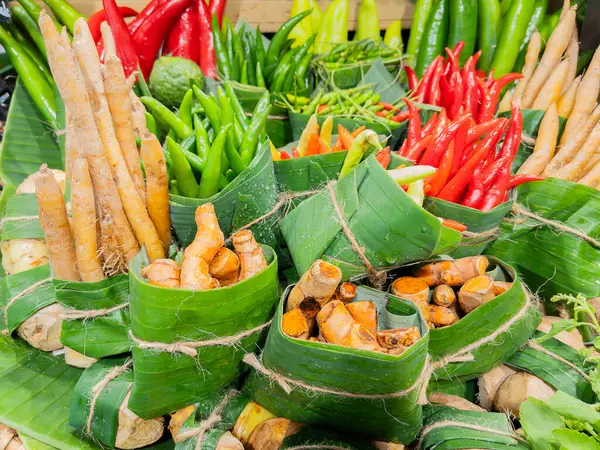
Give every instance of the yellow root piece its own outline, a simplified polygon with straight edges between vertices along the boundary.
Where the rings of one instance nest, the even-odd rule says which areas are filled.
[[[504,365],[498,365],[490,371],[484,374],[478,378],[478,387],[479,391],[478,398],[480,405],[487,410],[491,411],[493,408],[493,404],[498,390],[504,381],[509,377],[517,372],[508,366]]]
[[[109,216],[104,216],[101,221],[100,226],[100,249],[104,263],[103,266],[104,273],[109,277],[121,273],[126,273],[128,269],[127,262],[123,253],[122,253],[117,234],[112,218]]]
[[[563,117],[568,119],[574,107],[576,98],[576,93],[582,79],[581,75],[576,78],[573,81],[562,94],[558,102],[557,107],[557,112],[559,116]]]
[[[2,266],[7,275],[15,274],[44,265],[49,264],[49,255],[47,246],[44,239],[12,239],[0,243],[0,248],[2,255]]]
[[[164,417],[146,420],[140,418],[127,407],[130,394],[129,392],[120,406],[118,414],[118,425],[115,443],[115,447],[119,449],[135,449],[147,446],[157,441],[162,437],[164,430]]]
[[[181,442],[181,440],[178,436],[180,433],[181,428],[188,418],[194,413],[195,409],[194,405],[189,405],[171,414],[168,428],[173,438],[176,443]]]
[[[263,251],[250,230],[244,230],[235,233],[232,237],[233,246],[239,257],[240,263],[240,268],[239,281],[247,279],[264,271],[268,266],[268,264]]]
[[[437,327],[441,327],[448,326],[452,325],[460,320],[455,307],[447,307],[435,305],[429,305],[429,312],[430,322]]]
[[[146,117],[145,114],[146,110],[143,104],[137,95],[132,91],[129,92],[129,97],[131,105],[131,115],[134,131],[137,137],[141,139],[145,134],[150,132],[147,129]]]
[[[494,292],[494,282],[492,278],[486,275],[482,275],[468,280],[461,288],[458,294],[459,303],[463,311],[467,314],[483,304],[491,300],[495,297]]]
[[[213,289],[219,287],[219,282],[210,276],[209,267],[205,260],[195,254],[189,253],[185,253],[181,266],[181,273],[180,288],[195,291],[200,291]]]
[[[546,110],[551,104],[555,103],[559,100],[563,87],[566,83],[567,77],[571,64],[570,60],[566,59],[559,64],[552,72],[542,87],[540,92],[533,103],[530,109],[539,110]]]
[[[418,327],[409,327],[407,328],[398,328],[379,331],[376,335],[379,345],[383,348],[389,350],[400,348],[406,349],[415,343],[421,338]]]
[[[512,101],[522,107],[522,97],[532,76],[538,61],[539,54],[541,50],[541,38],[540,33],[536,30],[531,37],[527,49],[525,57],[525,63],[522,70],[523,77],[518,81],[512,96]],[[506,105],[500,105],[506,109],[501,109],[500,112],[510,110],[510,98]],[[502,102],[504,104],[504,98]]]
[[[487,411],[483,408],[461,397],[449,394],[437,392],[430,392],[428,395],[428,399],[430,403],[441,404],[447,406],[453,407],[465,411],[476,411],[483,412]]]
[[[511,282],[494,281],[493,291],[495,296],[499,296],[505,292],[512,286],[512,282]]]
[[[398,443],[389,442],[377,441],[373,441],[374,446],[378,450],[407,450],[405,449],[409,448],[402,444]]]
[[[57,303],[54,303],[41,309],[24,321],[17,329],[17,334],[30,345],[35,348],[45,351],[54,351],[64,347],[60,341],[60,336],[62,325],[62,316],[65,310],[63,306]]]
[[[61,280],[76,281],[80,279],[77,265],[75,249],[65,202],[62,192],[56,180],[45,164],[41,167],[36,183],[36,196],[38,204],[40,223],[44,233],[49,252],[50,262],[54,276]]]
[[[16,193],[17,195],[22,194],[35,194],[36,190],[36,181],[39,176],[39,172],[35,172],[27,177],[17,188]],[[54,177],[60,189],[63,194],[65,193],[67,177],[66,178],[66,173],[61,170],[55,169],[50,169],[50,171]]]
[[[520,372],[509,376],[501,385],[497,391],[493,405],[496,411],[509,413],[518,419],[520,416],[519,412],[521,404],[531,397],[544,401],[553,395],[555,390],[539,378],[531,374]]]
[[[206,203],[197,207],[195,214],[195,220],[197,227],[197,231],[194,240],[186,249],[184,253],[184,261],[186,253],[192,254],[203,259],[208,265],[224,244],[224,236],[221,230],[215,213],[214,206],[210,203]]]
[[[578,329],[575,329],[570,331],[563,331],[554,336],[554,338],[563,343],[571,347],[576,350],[581,350],[585,347],[583,339]],[[546,333],[550,332],[553,323],[562,320],[560,317],[548,316],[543,316],[542,321],[536,330]]]
[[[360,301],[358,302],[353,302],[346,304],[346,310],[350,313],[354,320],[372,333],[376,333],[378,328],[377,317],[377,310],[375,304],[370,301]]]
[[[175,261],[168,259],[160,259],[141,269],[141,275],[148,279],[148,283],[155,286],[170,288],[178,288],[180,285],[181,270]]]
[[[65,134],[65,168],[66,174],[68,179],[71,180],[71,167],[73,162],[78,158],[83,156],[79,142],[76,129],[72,121],[69,116],[68,112],[65,111],[66,121],[67,124]]]
[[[358,323],[353,323],[350,327],[348,335],[345,338],[343,345],[347,347],[364,350],[379,352],[384,352],[385,350],[378,344],[377,336],[373,333]]]
[[[296,308],[285,313],[282,318],[282,331],[287,335],[293,338],[305,340],[309,338],[310,331],[308,323],[300,308]]]
[[[427,264],[416,271],[415,276],[422,279],[430,286],[436,286],[441,284],[445,284],[451,287],[457,287],[461,286],[468,280],[474,277],[484,274],[489,264],[488,259],[484,256],[473,256],[464,258]]]
[[[222,435],[217,443],[215,450],[244,450],[243,444],[231,434],[232,433],[228,431]]]
[[[544,172],[547,166],[551,161],[555,151],[557,143],[559,128],[559,119],[556,104],[552,103],[547,109],[539,128],[538,134],[533,152],[525,162],[519,169],[517,173],[522,174],[539,175]]]
[[[279,450],[285,438],[295,433],[300,429],[301,425],[284,418],[273,418],[260,423],[253,431],[248,441],[246,448],[249,450]]]
[[[432,301],[437,305],[445,307],[449,307],[456,303],[456,295],[453,289],[446,285],[443,284],[435,287],[432,296]]]
[[[267,409],[256,403],[251,401],[245,407],[237,419],[232,429],[232,435],[244,444],[247,444],[251,434],[259,424],[265,421],[277,417],[269,411]]]
[[[90,357],[76,351],[67,347],[64,348],[65,352],[64,355],[65,359],[65,363],[71,366],[83,369],[86,369],[98,361],[96,358]]]
[[[591,158],[593,158],[600,144],[600,121],[592,130],[578,152],[571,161],[552,173],[553,177],[574,181],[582,179],[582,184],[592,184],[587,180],[594,175],[588,177],[588,173],[584,175],[583,171]]]
[[[422,279],[414,277],[402,277],[397,279],[392,283],[391,290],[392,294],[401,298],[412,301],[419,309],[425,321],[429,323],[429,295],[430,291],[428,283]]]
[[[333,300],[337,300],[341,301],[346,304],[350,303],[356,298],[357,292],[357,287],[353,283],[347,282],[342,282],[337,288],[334,294],[331,299]]]
[[[240,261],[235,252],[225,247],[220,249],[212,260],[209,266],[209,271],[212,276],[218,280],[221,286],[228,286],[234,284],[238,281],[240,268]]]
[[[569,61],[569,66],[565,80],[565,83],[561,92],[561,96],[564,94],[575,79],[577,74],[577,64],[579,53],[579,48],[578,31],[576,25],[573,30],[569,44],[566,50],[564,59]]]
[[[322,308],[332,298],[341,280],[342,276],[341,270],[336,266],[321,260],[316,260],[312,265],[309,270],[305,272],[288,296],[286,311],[298,307],[304,299],[310,297],[314,298]]]

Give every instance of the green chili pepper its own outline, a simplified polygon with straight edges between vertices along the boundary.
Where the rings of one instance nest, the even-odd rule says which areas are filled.
[[[345,158],[342,168],[340,172],[339,179],[344,177],[358,166],[365,155],[375,150],[381,150],[382,148],[377,134],[374,130],[367,129],[360,133],[354,140]]]
[[[402,31],[402,24],[400,20],[396,20],[391,23],[386,30],[384,37],[384,42],[388,47],[392,49],[396,49],[402,52],[403,46],[403,42],[401,33]]]
[[[244,65],[242,67],[241,73],[241,77],[240,82],[243,84],[247,85],[248,83],[248,70],[247,66],[244,61]]]
[[[239,60],[236,56],[234,46],[234,33],[233,28],[230,24],[225,31],[225,45],[228,59],[231,64],[232,73],[231,74],[231,78],[239,82],[241,69],[239,66]]]
[[[247,71],[248,81],[250,85],[256,86],[256,71],[255,73],[256,62],[254,44],[253,39],[251,43],[249,35],[247,33],[243,35],[243,45],[246,58]]]
[[[316,110],[318,106],[323,95],[323,87],[317,94],[317,95],[313,97],[311,101],[303,108],[302,112],[305,114],[309,114],[309,115],[313,114]]]
[[[500,8],[501,16],[504,17],[508,12],[511,5],[512,0],[500,0]]]
[[[39,19],[42,9],[38,3],[34,0],[17,0],[24,8],[33,20],[38,23]],[[50,16],[59,31],[62,30],[62,26],[51,14]]]
[[[233,88],[229,82],[225,82],[223,85],[228,98],[232,108],[235,117],[238,121],[244,131],[248,128],[248,121],[247,116],[242,106],[237,97]]]
[[[312,54],[309,53],[305,55],[301,61],[296,69],[296,79],[298,80],[298,84],[300,89],[304,89],[308,86],[306,80],[311,61],[312,61]]]
[[[155,137],[158,133],[158,129],[156,121],[152,114],[145,112],[146,122],[146,126],[149,132],[155,135]]]
[[[194,172],[198,174],[202,174],[205,166],[206,161],[202,160],[199,156],[192,152],[182,148],[182,150],[187,160]]]
[[[443,53],[447,42],[449,16],[448,18],[448,0],[437,0],[431,11],[431,14],[427,22],[421,44],[415,70],[420,77],[425,70],[435,58]]]
[[[313,35],[301,46],[297,48],[296,52],[293,56],[293,60],[296,65],[297,66],[298,66],[303,58],[308,54],[316,39],[316,35]]]
[[[227,80],[231,78],[232,74],[231,62],[228,57],[227,53],[218,24],[218,20],[215,13],[212,18],[212,31],[214,43],[214,49],[218,65],[219,72],[223,78]]]
[[[52,87],[43,73],[37,66],[35,62],[18,42],[10,35],[6,29],[0,27],[0,42],[9,56],[13,66],[17,72],[23,75],[21,78],[28,92],[36,106],[45,119],[52,124],[56,124],[56,112],[54,100],[54,92]]]
[[[195,140],[195,133],[192,133],[185,139],[180,143],[180,147],[184,150],[191,152],[195,150],[196,141]]]
[[[283,49],[286,46],[288,37],[292,29],[306,17],[312,13],[312,8],[299,14],[291,18],[283,24],[275,34],[272,39],[266,55],[265,65],[267,69],[273,64],[278,62]]]
[[[226,180],[227,178],[228,183],[232,181],[236,178],[237,175],[235,174],[233,170],[228,170],[226,174],[225,175]]]
[[[195,198],[198,193],[198,184],[193,173],[190,165],[181,147],[171,138],[167,137],[166,142],[173,164],[172,169],[178,182],[178,188],[182,195],[186,197]]]
[[[516,71],[521,72],[524,62],[528,44],[534,32],[541,27],[542,23],[546,16],[546,11],[548,7],[548,0],[535,0],[534,8],[526,32],[525,37],[519,48],[519,55],[512,71]]]
[[[479,0],[478,12],[479,16],[478,45],[481,50],[481,55],[477,66],[486,73],[490,70],[490,66],[493,59],[502,25],[500,6],[498,0]]]
[[[256,71],[256,86],[267,89],[266,88],[266,84],[263,75],[260,62],[257,62]]]
[[[20,4],[13,4],[10,8],[12,18],[25,29],[43,57],[47,62],[47,54],[44,42],[44,39],[36,22]]]
[[[259,137],[264,128],[267,119],[271,108],[269,92],[267,90],[261,98],[254,109],[250,125],[244,136],[240,150],[240,156],[246,165],[250,165],[256,153]]]
[[[183,140],[189,136],[192,133],[192,129],[164,105],[154,98],[148,97],[140,97],[141,100],[150,110],[157,117],[166,123],[169,128],[176,134],[179,139]]]
[[[80,18],[86,18],[74,8],[65,0],[44,0],[54,14],[66,27],[69,32],[73,35],[74,31],[75,22]]]
[[[180,196],[181,195],[177,186],[177,180],[171,180],[170,185],[170,190],[171,194]]]
[[[361,0],[358,15],[358,21],[355,39],[360,40],[372,38],[375,39],[380,39],[380,30],[376,0]]]
[[[409,64],[414,65],[418,59],[421,45],[425,32],[429,16],[433,8],[434,2],[436,0],[417,0],[416,2],[412,25],[406,51],[410,58]]]
[[[214,100],[210,97],[206,95],[203,91],[196,87],[194,87],[193,89],[197,100],[198,100],[204,109],[206,115],[215,131],[218,132],[221,126],[221,112],[220,108]]]
[[[499,77],[512,71],[518,57],[519,51],[519,45],[525,37],[528,24],[533,12],[534,2],[531,0],[513,0],[504,22],[501,33],[491,66],[494,70],[494,76]]]
[[[238,174],[242,172],[246,169],[246,166],[242,160],[236,148],[233,125],[234,123],[234,117],[232,108],[229,99],[221,87],[218,87],[218,97],[221,107],[222,123],[222,127],[230,125],[225,148],[225,152],[231,168]]]
[[[192,108],[194,97],[193,90],[189,89],[184,96],[179,108],[178,115],[181,120],[189,127],[193,129],[193,125],[192,114],[191,110]]]
[[[44,75],[50,84],[53,86],[55,85],[54,79],[47,65],[47,62],[44,57],[40,54],[38,50],[24,34],[19,29],[19,28],[11,24],[4,24],[3,26],[8,29],[13,38],[19,43],[35,63],[38,68]]]
[[[207,157],[210,147],[210,143],[207,132],[202,122],[202,121],[198,115],[194,115],[193,119],[195,132],[196,146],[196,154],[200,157],[202,161],[206,161]]]
[[[220,27],[222,35],[222,38],[225,43],[226,40],[226,36],[227,30],[232,24],[228,16],[224,15],[221,22],[221,27]]]
[[[465,63],[468,57],[474,53],[476,39],[477,37],[478,13],[478,0],[449,0],[449,21],[448,38],[446,46],[452,49],[460,40],[465,43],[464,47],[459,57],[459,62],[461,66]]]
[[[294,85],[294,81],[296,76],[296,65],[292,60],[292,63],[288,72],[285,77],[281,92],[288,92],[292,91]]]
[[[237,149],[241,147],[243,136],[245,132],[242,128],[237,119],[238,118],[234,118],[233,124],[235,144]]]
[[[245,65],[245,56],[243,46],[243,38],[245,31],[245,27],[241,27],[239,31],[235,34],[233,43],[234,45],[234,49],[236,56],[239,60],[240,76]]]
[[[263,39],[262,33],[260,31],[260,26],[258,26],[256,30],[255,42],[255,46],[256,58],[257,63],[260,63],[261,67],[264,67],[266,60],[266,56]]]
[[[198,198],[208,198],[219,192],[219,182],[222,170],[222,161],[223,151],[226,144],[227,135],[231,127],[230,123],[220,129],[210,149],[199,186],[198,193]]]
[[[293,62],[295,51],[290,51],[285,54],[281,59],[278,64],[276,70],[273,72],[270,85],[270,90],[273,92],[281,92],[285,81],[286,77],[290,70]]]
[[[221,174],[219,178],[219,192],[223,190],[228,186],[229,182],[227,178],[223,175]]]
[[[316,54],[324,54],[331,50],[333,45],[340,42],[346,42],[348,38],[348,27],[349,5],[348,0],[332,0],[329,4],[324,15],[321,26],[317,35],[316,42],[314,49]]]

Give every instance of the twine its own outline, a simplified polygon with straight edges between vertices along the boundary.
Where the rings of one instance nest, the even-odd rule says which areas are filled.
[[[154,350],[171,353],[182,353],[193,358],[198,355],[197,348],[220,346],[232,346],[236,344],[240,341],[252,335],[260,332],[271,325],[272,320],[267,322],[256,327],[233,336],[229,336],[215,339],[200,341],[183,341],[171,343],[145,341],[138,338],[133,334],[132,330],[128,331],[133,342],[141,349]]]
[[[527,146],[531,148],[535,147],[536,141],[536,139],[524,133],[522,133],[521,136],[521,142]]]
[[[381,290],[387,273],[376,270],[366,256],[364,248],[358,244],[358,242],[349,227],[342,212],[337,200],[334,188],[334,182],[329,182],[327,186],[332,202],[335,211],[340,224],[352,247],[352,248],[368,271],[370,280],[374,287]]]
[[[471,243],[482,243],[495,238],[499,236],[499,227],[495,227],[491,229],[481,232],[472,232],[466,231],[462,232],[463,239],[463,243],[465,243],[465,239],[473,242]]]
[[[131,359],[127,359],[123,365],[114,367],[110,369],[103,379],[93,386],[91,391],[92,397],[90,401],[90,409],[86,425],[86,432],[88,436],[92,436],[92,432],[91,430],[95,406],[98,399],[103,390],[107,387],[109,383],[127,371],[132,366],[133,362]]]
[[[17,216],[5,217],[0,220],[0,229],[2,229],[5,224],[5,223],[9,222],[24,221],[31,221],[40,219],[38,215],[32,216],[34,215],[30,215],[28,216]]]
[[[423,429],[416,448],[419,449],[422,447],[423,441],[425,437],[428,433],[432,431],[440,428],[453,426],[472,430],[476,431],[480,431],[507,437],[514,439],[514,440],[524,442],[524,439],[514,434],[486,427],[454,421],[447,420],[432,424],[428,426]]]
[[[576,236],[594,246],[600,248],[600,241],[593,238],[582,231],[568,226],[561,222],[547,219],[530,211],[521,205],[515,203],[512,208],[513,214],[521,215],[535,220],[542,224],[549,226],[556,229]]]
[[[4,307],[4,317],[7,328],[9,326],[8,319],[8,309],[18,300],[31,293],[43,285],[52,281],[51,277],[40,280],[22,291],[13,297],[11,299]]]
[[[185,432],[177,434],[174,438],[174,442],[178,443],[197,436],[198,438],[196,443],[195,450],[200,450],[202,446],[202,443],[205,433],[211,429],[222,420],[222,414],[224,409],[233,398],[240,393],[232,388],[210,414],[208,418],[200,422],[198,426],[187,430]]]
[[[125,303],[109,308],[94,310],[84,310],[68,309],[61,314],[59,318],[66,320],[70,320],[89,319],[108,315],[113,312],[118,311],[125,308],[129,306],[129,303]]]
[[[582,370],[574,364],[566,359],[535,342],[530,340],[526,345],[531,348],[555,359],[571,368],[581,375],[587,382],[591,381],[588,375]]]

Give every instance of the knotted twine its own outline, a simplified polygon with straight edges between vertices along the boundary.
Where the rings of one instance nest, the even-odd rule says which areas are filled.
[[[68,320],[78,320],[82,319],[86,320],[108,315],[113,312],[118,311],[125,308],[129,306],[129,303],[124,303],[108,308],[93,310],[84,310],[68,309],[63,312],[60,316],[61,319]]]
[[[197,348],[221,346],[233,346],[242,340],[257,333],[270,326],[273,320],[267,322],[256,327],[233,336],[228,336],[209,340],[197,341],[182,341],[171,343],[145,341],[136,337],[130,329],[129,334],[132,341],[141,349],[153,350],[171,353],[181,353],[194,358],[198,355]]]
[[[89,413],[86,425],[86,434],[91,437],[93,437],[92,431],[91,429],[94,416],[95,408],[96,403],[103,390],[107,387],[109,383],[124,373],[132,366],[133,362],[131,359],[127,359],[123,365],[111,368],[104,377],[97,384],[92,387],[91,392],[92,396],[89,405]]]
[[[211,429],[223,419],[221,415],[224,409],[233,398],[239,394],[239,391],[233,390],[233,389],[228,392],[217,406],[213,410],[210,414],[209,417],[199,423],[197,427],[191,428],[183,432],[181,432],[174,437],[174,441],[178,443],[194,437],[198,438],[195,446],[195,450],[199,450],[201,449],[205,433]]]
[[[28,221],[39,220],[39,216],[37,215],[26,215],[24,216],[15,216],[5,217],[0,220],[0,230],[2,229],[5,224],[9,222],[24,221]]]
[[[47,283],[52,282],[52,278],[51,277],[40,280],[22,291],[14,296],[4,307],[4,318],[7,329],[9,328],[8,311],[9,309],[15,302],[29,294],[30,294],[42,286]],[[8,330],[3,330],[3,334],[8,334]]]
[[[495,429],[472,424],[469,424],[461,422],[446,420],[429,425],[423,429],[416,448],[419,449],[421,448],[425,437],[428,433],[437,429],[447,427],[457,427],[477,431],[485,432],[511,438],[517,441],[526,442],[524,439],[514,433],[505,432]]]
[[[544,354],[553,358],[566,365],[577,372],[579,374],[588,382],[591,381],[588,375],[576,365],[566,359],[555,353],[547,349],[536,342],[530,339],[525,345],[529,347]]]

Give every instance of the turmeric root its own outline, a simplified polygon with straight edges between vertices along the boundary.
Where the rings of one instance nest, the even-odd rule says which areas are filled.
[[[392,283],[391,290],[392,294],[401,298],[412,301],[419,309],[425,321],[429,323],[429,286],[424,280],[413,277],[402,277],[397,279]]]
[[[482,275],[470,279],[462,286],[458,294],[460,306],[465,313],[469,313],[478,307],[494,298],[494,282],[492,278],[486,275]]]
[[[284,418],[272,418],[261,423],[255,428],[250,437],[246,448],[250,450],[279,450],[285,438],[297,432],[301,426],[296,423]]]
[[[356,297],[357,291],[357,287],[353,283],[347,282],[342,282],[337,288],[333,296],[332,295],[332,300],[337,300],[341,301],[346,304],[352,302]]]
[[[512,282],[511,282],[494,281],[493,290],[495,296],[499,296],[505,292],[512,286]]]
[[[390,350],[401,348],[406,349],[418,341],[421,336],[418,328],[413,326],[414,327],[402,328],[398,328],[379,331],[376,335],[378,343],[382,348]]]
[[[232,432],[227,431],[220,437],[215,450],[244,450],[243,444],[230,433]]]
[[[211,277],[209,271],[209,267],[205,260],[199,256],[186,251],[181,266],[181,271],[180,288],[196,291],[209,290],[219,287],[219,283],[216,279]]]
[[[221,286],[226,286],[234,284],[238,281],[240,265],[239,257],[230,249],[224,247],[220,249],[212,260],[209,266],[209,271],[211,275],[219,281]]]
[[[431,323],[437,327],[442,327],[451,325],[459,321],[460,319],[455,309],[456,308],[447,307],[436,305],[429,305],[429,315]]]
[[[195,220],[197,227],[197,231],[194,240],[186,249],[184,253],[184,261],[185,255],[189,253],[201,258],[209,265],[214,257],[224,244],[224,236],[220,228],[215,212],[214,207],[212,203],[207,203],[197,207],[195,214]]]
[[[484,274],[489,262],[485,256],[473,256],[450,261],[444,261],[428,264],[420,268],[415,274],[416,277],[420,278],[430,286],[436,286],[442,284],[446,284],[451,287],[457,287],[461,286],[468,280],[477,276]]]
[[[374,334],[358,323],[357,323],[341,301],[332,301],[325,305],[321,310],[317,316],[320,332],[324,339],[329,343],[360,349],[375,351],[381,351],[383,350],[378,343]]]
[[[243,230],[236,233],[232,236],[232,241],[235,249],[239,257],[240,263],[240,267],[239,281],[247,279],[265,270],[268,266],[263,250],[256,241],[251,231],[249,230]]]
[[[171,414],[168,428],[176,444],[182,440],[178,436],[180,433],[181,428],[188,418],[193,414],[195,409],[193,405],[189,405]]]
[[[168,259],[160,259],[141,269],[141,275],[148,279],[148,283],[155,286],[170,288],[175,288],[179,287],[181,270],[175,261]]]
[[[456,295],[453,289],[448,286],[443,284],[435,287],[433,292],[432,299],[434,304],[444,307],[449,307],[456,303]]]
[[[247,444],[251,434],[259,424],[270,419],[275,418],[275,415],[257,403],[250,401],[241,412],[232,428],[232,435],[244,444]]]
[[[291,337],[303,340],[307,340],[309,336],[309,326],[307,321],[300,308],[296,308],[285,313],[282,318],[282,331],[287,335]]]
[[[286,311],[298,307],[303,300],[308,297],[312,297],[322,307],[332,298],[342,277],[342,272],[338,267],[321,260],[316,260],[312,265],[309,270],[305,272],[288,296]]]
[[[375,304],[370,301],[360,301],[358,302],[353,302],[346,304],[346,308],[356,322],[360,324],[372,333],[376,333],[378,328],[377,321],[377,310]]]
[[[497,391],[506,379],[517,372],[508,366],[504,364],[497,366],[490,371],[484,374],[478,379],[479,399],[479,404],[484,408],[490,411],[492,410]]]
[[[383,352],[384,350],[379,344],[377,338],[374,333],[367,329],[359,323],[353,323],[350,327],[348,335],[345,337],[343,345],[352,348],[379,352]]]

